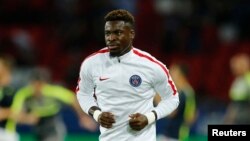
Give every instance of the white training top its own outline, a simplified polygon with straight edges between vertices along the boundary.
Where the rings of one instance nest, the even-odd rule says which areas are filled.
[[[144,114],[155,110],[159,119],[165,117],[178,107],[179,101],[178,93],[174,84],[165,65],[147,53],[138,49],[133,48],[127,53],[119,57],[110,57],[108,48],[104,48],[91,55],[84,60],[81,66],[80,75],[76,91],[78,100],[83,110],[87,113],[92,106],[96,106],[100,107],[102,111],[110,112],[114,114],[116,122],[111,129],[100,127],[101,134],[99,138],[100,141],[156,141],[156,130],[155,123],[148,125],[141,131],[135,131],[130,128],[128,122],[130,114],[139,113]],[[157,107],[153,107],[153,98],[156,93],[160,94],[162,100]]]

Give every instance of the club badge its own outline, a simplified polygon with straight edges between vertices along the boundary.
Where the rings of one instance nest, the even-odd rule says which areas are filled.
[[[137,75],[132,75],[129,80],[131,86],[136,87],[140,86],[140,85],[142,81],[141,77]]]

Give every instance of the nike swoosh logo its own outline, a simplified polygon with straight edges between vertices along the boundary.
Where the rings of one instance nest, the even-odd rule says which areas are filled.
[[[104,77],[106,78],[104,78],[100,77],[99,80],[102,81],[109,79],[109,78]]]

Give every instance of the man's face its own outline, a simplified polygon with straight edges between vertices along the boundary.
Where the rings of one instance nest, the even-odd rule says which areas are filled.
[[[105,25],[105,40],[106,44],[110,51],[110,56],[120,56],[127,52],[131,49],[132,43],[132,41],[134,37],[134,31],[128,24],[123,21],[107,21]]]
[[[249,58],[246,56],[242,55],[239,55],[237,56],[232,57],[231,61],[230,59],[230,65],[232,73],[236,76],[240,76],[245,74],[249,69]]]

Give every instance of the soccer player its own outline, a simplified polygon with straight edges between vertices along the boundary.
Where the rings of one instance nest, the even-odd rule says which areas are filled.
[[[135,24],[134,17],[128,11],[121,9],[117,9],[109,12],[105,17],[105,24],[104,28],[105,34],[106,47],[96,52],[85,59],[81,65],[79,81],[76,90],[78,100],[83,110],[94,118],[100,125],[100,133],[99,140],[102,141],[156,141],[156,130],[155,121],[168,115],[176,109],[179,103],[178,93],[166,66],[148,53],[136,48],[132,45],[135,34]],[[160,94],[162,100],[157,107],[154,107],[153,102],[153,98],[156,93]]]
[[[49,73],[47,69],[41,68],[35,68],[31,76],[31,83],[19,89],[16,93],[11,107],[13,120],[9,120],[7,123],[7,126],[10,131],[16,131],[16,123],[31,125],[33,127],[34,127],[32,131],[34,132],[37,141],[63,141],[66,134],[66,128],[64,124],[63,120],[59,113],[63,106],[67,105],[71,106],[76,112],[80,122],[80,125],[91,131],[95,131],[97,126],[95,121],[84,113],[81,109],[76,99],[74,92],[59,85],[53,84],[49,82]]]
[[[7,57],[2,57],[1,55],[0,60],[0,141],[17,141],[19,140],[19,136],[17,133],[13,132],[9,132],[6,127],[7,120],[9,119],[11,115],[11,111],[10,108],[15,91],[10,85],[12,79],[12,75],[11,73],[13,65],[11,59]]]
[[[250,124],[250,113],[249,115],[250,107],[250,58],[248,54],[246,53],[238,53],[233,56],[230,60],[230,68],[232,72],[232,73],[235,77],[233,82],[232,83],[229,91],[229,95],[230,101],[227,108],[224,119],[224,123],[227,124]]]

